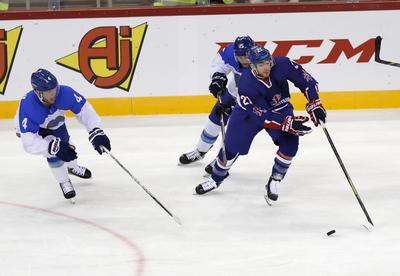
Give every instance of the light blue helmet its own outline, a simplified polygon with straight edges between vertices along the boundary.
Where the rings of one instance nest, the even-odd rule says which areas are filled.
[[[249,49],[255,45],[255,42],[249,37],[251,36],[240,36],[238,37],[237,37],[234,43],[234,54],[237,56],[246,56]]]
[[[248,55],[247,55],[252,65],[255,65],[264,61],[271,61],[273,64],[273,58],[268,50],[260,46],[256,45],[256,46],[251,47],[249,51],[248,50]]]
[[[34,90],[41,91],[41,92],[50,90],[55,88],[58,86],[58,82],[55,76],[47,70],[45,69],[38,69],[36,72],[32,73],[31,78],[31,84]]]

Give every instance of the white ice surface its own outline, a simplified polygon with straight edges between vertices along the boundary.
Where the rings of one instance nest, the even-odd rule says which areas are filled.
[[[400,185],[399,178],[400,158],[400,109],[376,110],[330,111],[327,126],[351,177],[376,227],[370,232],[363,228],[366,219],[321,129],[315,129],[313,133],[301,139],[300,149],[281,187],[279,201],[270,208],[263,199],[264,186],[272,166],[276,148],[265,133],[260,133],[256,138],[248,155],[240,157],[231,170],[231,176],[216,190],[204,196],[193,196],[194,187],[203,180],[203,168],[215,157],[217,146],[213,148],[203,161],[186,167],[177,166],[179,155],[193,149],[206,120],[206,115],[111,117],[103,118],[103,125],[112,142],[112,152],[170,211],[182,220],[183,226],[179,225],[161,208],[107,155],[100,156],[92,149],[84,129],[73,119],[68,120],[70,134],[77,147],[80,163],[90,168],[94,174],[91,180],[72,178],[77,194],[75,206],[65,200],[43,157],[30,155],[24,152],[21,144],[14,134],[11,120],[0,120],[0,276],[104,276],[108,275],[123,276],[143,275],[154,276],[266,276],[311,276],[332,275],[337,276],[400,275]],[[326,232],[335,228],[337,233],[327,238]]]

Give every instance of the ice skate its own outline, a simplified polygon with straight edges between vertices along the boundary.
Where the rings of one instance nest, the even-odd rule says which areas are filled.
[[[270,177],[268,182],[266,186],[265,187],[266,190],[264,196],[265,199],[268,204],[271,205],[271,202],[269,201],[277,201],[278,197],[278,187],[277,187],[280,182],[281,181],[271,177]]]
[[[68,168],[68,173],[84,179],[86,179],[91,178],[92,174],[90,170],[85,167],[81,166],[77,165],[79,166],[77,166],[73,168]]]
[[[66,199],[71,199],[75,197],[76,195],[74,188],[70,180],[69,180],[59,184],[62,190],[63,194]]]
[[[179,159],[180,164],[183,165],[189,164],[200,160],[203,159],[206,152],[201,152],[196,149],[195,150],[187,153],[182,154]]]
[[[212,178],[208,178],[205,182],[202,183],[197,186],[196,186],[195,190],[196,194],[201,195],[209,192],[217,188],[218,187],[220,183],[215,182]]]

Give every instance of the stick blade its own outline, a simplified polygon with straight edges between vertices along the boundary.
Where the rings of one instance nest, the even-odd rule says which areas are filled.
[[[172,216],[176,223],[179,223],[177,224],[182,225],[182,223],[180,219],[180,218],[175,215]]]
[[[371,232],[374,228],[374,225],[368,222],[369,223],[363,224],[363,226],[364,228]]]
[[[380,51],[382,38],[381,36],[377,36],[375,39],[375,61],[378,62],[380,61]]]

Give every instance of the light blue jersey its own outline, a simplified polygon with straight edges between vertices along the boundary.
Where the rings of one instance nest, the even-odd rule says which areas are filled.
[[[33,90],[29,92],[22,98],[14,119],[15,128],[17,133],[21,138],[24,148],[28,153],[35,154],[40,154],[46,157],[52,157],[48,152],[48,147],[51,136],[43,133],[50,133],[55,134],[68,142],[69,136],[65,124],[65,112],[68,110],[74,113],[78,121],[85,126],[88,132],[100,126],[100,118],[89,103],[84,97],[69,86],[59,85],[55,101],[51,106],[47,106],[42,102]]]
[[[55,130],[64,124],[65,120],[65,111],[69,110],[78,115],[82,109],[87,100],[80,94],[68,86],[60,85],[58,91],[55,103],[49,107],[45,106],[39,99],[33,90],[27,93],[21,100],[18,115],[18,129],[20,133],[27,133],[25,132],[37,133],[40,128]]]
[[[228,44],[223,50],[219,51],[217,55],[212,62],[211,68],[210,77],[216,72],[223,73],[228,76],[232,72],[234,77],[228,80],[227,88],[229,93],[235,98],[237,97],[237,85],[239,82],[240,77],[243,71],[247,68],[240,65],[235,56],[234,51],[234,43]]]

